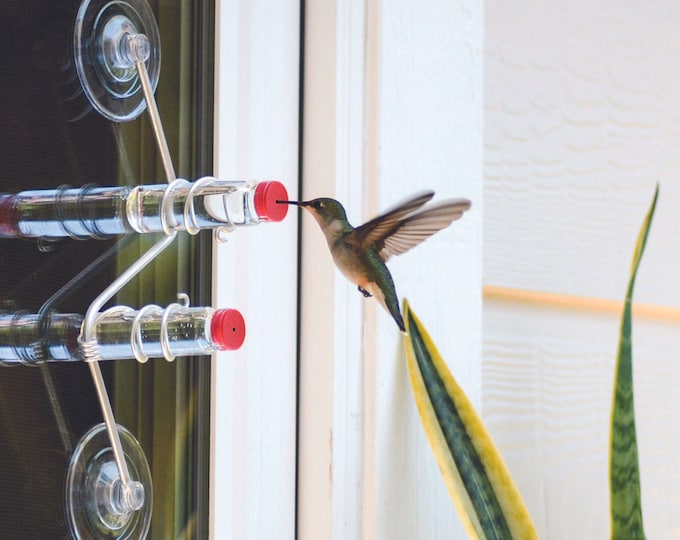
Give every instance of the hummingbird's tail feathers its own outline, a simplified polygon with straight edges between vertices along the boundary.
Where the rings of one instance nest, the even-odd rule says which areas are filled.
[[[399,329],[402,333],[406,333],[406,328],[403,319],[402,315],[399,313],[395,314],[393,314],[394,319],[398,325]]]
[[[405,324],[400,309],[399,303],[391,276],[385,267],[386,273],[379,279],[380,283],[373,282],[369,282],[365,288],[360,287],[359,289],[363,294],[367,293],[375,297],[378,302],[392,317],[401,331],[405,333]]]
[[[406,332],[405,325],[396,296],[390,302],[386,302],[385,299],[381,299],[376,297],[386,310],[392,317],[396,323],[401,332]]]
[[[387,261],[391,256],[398,255],[406,252],[437,232],[447,227],[454,221],[462,217],[463,213],[470,208],[471,202],[467,199],[453,199],[437,204],[401,220],[390,234],[386,236],[378,250],[379,255],[383,261]]]

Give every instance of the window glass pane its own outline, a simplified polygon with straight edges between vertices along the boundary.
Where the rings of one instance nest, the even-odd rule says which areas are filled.
[[[73,30],[79,2],[63,0],[8,0],[0,5],[0,193],[12,194],[35,189],[53,190],[65,185],[77,187],[93,184],[108,186],[166,183],[146,113],[131,122],[116,125],[92,110],[82,91],[73,64]],[[64,499],[66,470],[77,441],[102,418],[88,367],[82,361],[0,369],[0,535],[4,538],[56,538],[68,536]],[[141,443],[151,469],[154,490],[153,517],[150,538],[206,537],[208,513],[209,409],[209,358],[178,358],[173,364],[157,358],[141,365],[131,359],[101,363],[117,422],[128,428]],[[177,175],[192,181],[212,172],[212,63],[214,6],[212,1],[160,0],[150,2],[161,36],[161,73],[156,95]],[[58,313],[84,314],[90,303],[112,280],[156,240],[156,235],[143,235],[124,246],[115,247],[117,239],[62,239],[55,241],[21,238],[0,238],[0,304],[6,321],[37,313],[46,301],[108,248],[114,251],[98,270],[88,271],[52,310]],[[106,306],[123,303],[136,309],[149,303],[165,306],[176,300],[177,292],[187,292],[193,305],[210,305],[210,232],[193,236],[180,234],[177,241]],[[11,219],[10,205],[0,204],[0,229]],[[11,340],[0,346],[13,347]]]

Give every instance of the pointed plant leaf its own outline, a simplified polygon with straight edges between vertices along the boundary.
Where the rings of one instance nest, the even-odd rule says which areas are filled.
[[[467,397],[454,379],[427,332],[406,301],[404,301],[404,312],[407,331],[405,338],[409,378],[424,429],[455,506],[470,537],[482,539],[516,539],[529,540],[538,538],[533,522],[502,458],[481,420]]]
[[[640,230],[634,252],[621,323],[613,397],[610,438],[610,492],[611,536],[613,540],[633,540],[645,538],[642,515],[640,482],[634,408],[632,360],[632,296],[637,273],[646,244],[656,206],[659,188],[657,184],[653,200]]]

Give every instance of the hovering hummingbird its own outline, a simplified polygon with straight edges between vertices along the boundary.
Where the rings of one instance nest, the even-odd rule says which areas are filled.
[[[314,216],[325,236],[334,261],[339,270],[352,282],[365,297],[374,296],[395,320],[400,330],[404,333],[405,327],[392,277],[385,263],[392,256],[404,253],[459,218],[471,205],[470,201],[462,198],[448,200],[416,212],[422,206],[434,196],[434,191],[427,191],[412,198],[356,228],[349,224],[344,207],[340,202],[331,198],[319,198],[308,201],[276,201],[282,204],[292,204],[305,208]]]

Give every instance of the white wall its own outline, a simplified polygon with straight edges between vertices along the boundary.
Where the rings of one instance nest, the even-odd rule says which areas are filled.
[[[420,189],[433,188],[439,200],[462,195],[473,200],[473,209],[459,222],[389,264],[401,299],[406,297],[427,326],[458,379],[474,401],[480,404],[481,378],[482,63],[482,8],[477,2],[441,0],[424,3],[337,0],[336,2],[306,2],[303,197],[334,196],[346,205],[351,223],[357,225]],[[390,317],[370,299],[365,299],[333,268],[324,239],[310,216],[302,216],[302,337],[300,387],[299,530],[301,539],[348,538],[450,538],[465,538],[424,435],[408,383],[400,335]]]
[[[634,319],[634,377],[645,529],[649,538],[680,538],[680,516],[676,510],[680,493],[680,433],[676,428],[680,412],[675,396],[680,382],[678,317],[680,261],[677,245],[680,156],[680,42],[677,31],[680,8],[675,2],[625,3],[490,0],[485,4],[484,109],[484,284],[484,416],[526,499],[542,539],[603,538],[609,536],[608,433],[619,317],[598,299],[623,300],[635,238],[658,181],[661,185],[660,202],[638,278],[635,300],[652,305],[646,317]],[[521,290],[513,300],[508,289]],[[676,308],[670,314],[656,306]]]

